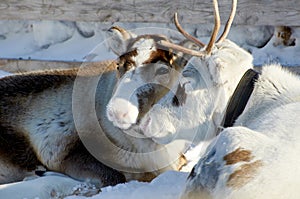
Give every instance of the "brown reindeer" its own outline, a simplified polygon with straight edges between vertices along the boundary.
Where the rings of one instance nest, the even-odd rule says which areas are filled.
[[[49,170],[63,173],[79,180],[88,180],[100,186],[112,185],[132,179],[149,180],[166,169],[179,169],[183,159],[174,159],[169,150],[161,150],[152,158],[142,158],[138,160],[132,151],[147,153],[140,143],[144,143],[152,150],[164,148],[150,139],[133,137],[114,126],[108,119],[106,115],[106,107],[118,79],[125,75],[126,71],[141,65],[150,65],[159,70],[159,63],[166,63],[169,67],[178,68],[179,64],[185,65],[168,50],[162,50],[155,47],[160,40],[167,40],[164,36],[150,35],[137,36],[119,27],[114,27],[109,30],[113,35],[120,34],[122,48],[112,42],[112,49],[120,58],[115,61],[106,61],[87,64],[81,68],[71,69],[52,70],[14,74],[0,79],[0,173],[0,183],[7,183],[21,180],[35,170],[38,165],[42,165]],[[91,124],[88,115],[74,115],[74,110],[83,110],[80,103],[72,103],[78,99],[74,95],[75,84],[76,80],[89,81],[96,81],[95,102],[92,106],[96,108],[97,124]],[[118,148],[125,148],[131,152],[129,156],[122,151],[109,147],[91,154],[79,136],[77,125],[74,119],[80,117],[80,125],[85,127],[83,131],[89,140],[96,140],[97,134],[107,135]],[[83,84],[79,86],[80,94],[88,99],[89,96],[85,96],[85,92],[90,89]],[[163,96],[164,89],[154,88],[156,94]],[[100,130],[93,128],[99,123],[102,128]],[[139,128],[133,128],[128,131],[139,132]],[[96,143],[105,146],[104,139]],[[159,159],[164,160],[162,165],[157,163]],[[146,102],[140,107],[145,106],[150,107]],[[147,48],[149,43],[153,48]],[[177,153],[175,158],[179,158]],[[115,170],[116,168],[122,172]]]

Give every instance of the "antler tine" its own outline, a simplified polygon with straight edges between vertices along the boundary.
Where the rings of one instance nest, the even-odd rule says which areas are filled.
[[[232,7],[231,12],[225,27],[223,32],[219,39],[218,38],[217,43],[223,42],[226,38],[228,34],[232,24],[236,11],[237,4],[237,0],[232,0]]]
[[[174,19],[175,25],[179,32],[185,37],[189,40],[193,42],[200,47],[204,47],[206,45],[203,43],[199,40],[194,37],[188,33],[183,29],[178,21],[178,16],[177,11],[174,15]]]
[[[210,54],[215,41],[220,28],[220,18],[218,4],[217,0],[213,0],[214,11],[214,15],[215,23],[213,32],[209,42],[207,46],[205,51],[206,51],[207,54]]]
[[[191,54],[189,55],[195,56],[202,57],[206,55],[206,52],[201,51],[197,51],[187,48],[181,46],[164,40],[162,40],[157,43],[161,45],[161,46],[182,52],[186,54]]]
[[[213,0],[214,11],[214,15],[215,23],[214,27],[209,43],[206,48],[205,51],[197,51],[180,46],[167,41],[162,40],[158,42],[160,45],[175,50],[194,56],[202,57],[210,54],[215,41],[219,31],[220,27],[220,17],[219,13],[218,4],[217,0]],[[204,44],[183,30],[178,21],[177,14],[176,12],[174,17],[175,19],[175,24],[178,30],[188,39],[201,46],[201,48]],[[195,41],[196,39],[196,43]]]

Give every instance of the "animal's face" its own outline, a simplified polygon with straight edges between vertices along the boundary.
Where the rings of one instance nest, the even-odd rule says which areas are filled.
[[[228,40],[226,40],[235,11],[237,1],[233,0],[233,8],[230,16],[223,33],[218,40],[216,39],[220,25],[220,20],[217,0],[213,1],[215,12],[215,26],[209,42],[205,47],[198,51],[182,47],[165,41],[161,41],[161,45],[189,54],[193,56],[183,70],[177,84],[177,89],[175,94],[169,93],[154,106],[141,121],[140,127],[146,136],[156,140],[158,142],[164,144],[168,143],[177,137],[179,139],[185,138],[189,140],[193,140],[195,135],[201,140],[216,133],[216,129],[221,122],[223,113],[228,101],[240,79],[247,70],[252,67],[252,56],[247,52]],[[185,35],[189,35],[180,27],[177,20],[175,20],[178,30]],[[198,39],[187,36],[192,42]],[[197,44],[204,45],[199,40]],[[176,134],[181,133],[182,135]]]
[[[171,85],[174,81],[176,79],[177,73],[171,66],[165,63],[161,62],[146,64],[136,68],[133,68],[122,75],[116,87],[114,94],[109,103],[107,107],[107,116],[114,124],[116,126],[123,129],[127,129],[146,113],[151,107],[154,104],[166,93],[168,92]]]
[[[127,129],[131,127],[131,125],[137,123],[138,121],[151,107],[155,103],[166,93],[177,77],[176,72],[177,66],[173,63],[174,57],[172,53],[159,47],[157,43],[162,40],[167,40],[165,37],[157,35],[146,35],[136,36],[120,28],[114,28],[110,30],[114,33],[111,46],[116,54],[120,54],[117,67],[118,81],[115,89],[107,107],[107,118],[116,126],[123,129]],[[122,48],[124,52],[118,51]]]
[[[185,132],[186,139],[193,140],[198,127],[202,126],[208,129],[212,119],[210,116],[217,106],[219,112],[223,111],[221,107],[225,107],[230,97],[243,74],[252,66],[252,56],[247,52],[229,40],[224,40],[223,42],[214,46],[210,55],[202,57],[193,57],[184,68],[179,76],[176,87],[175,92],[171,92],[167,94],[158,102],[151,109],[143,118],[140,123],[140,127],[145,135],[153,139],[162,144],[168,143],[177,138],[181,140],[182,136],[177,134],[182,131],[193,132],[190,136]],[[207,131],[203,129],[204,134]]]

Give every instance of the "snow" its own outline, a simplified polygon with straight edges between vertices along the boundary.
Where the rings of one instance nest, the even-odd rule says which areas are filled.
[[[195,146],[190,148],[185,155],[188,161],[187,165],[183,167],[181,171],[169,171],[165,172],[157,177],[149,183],[144,182],[132,181],[128,182],[124,184],[119,184],[115,186],[111,186],[105,187],[101,189],[101,193],[90,198],[93,199],[124,199],[124,195],[128,199],[150,199],[154,198],[165,199],[175,199],[179,198],[182,192],[189,173],[193,167],[198,161],[200,157],[205,151],[206,147],[210,142],[208,141]],[[82,199],[86,197],[71,196],[66,199]]]
[[[82,183],[62,174],[53,172],[47,172],[44,177],[33,176],[21,182],[10,183],[8,184],[0,185],[0,198],[26,199],[36,199],[63,198],[70,195],[74,195],[74,193],[82,195],[87,195],[91,194],[94,195],[100,191],[93,185],[86,183]]]
[[[295,40],[295,45],[293,46],[285,46],[279,45],[275,47],[274,46],[277,42],[275,37],[272,37],[270,41],[262,48],[261,49],[253,48],[251,50],[252,54],[255,59],[254,60],[254,65],[259,65],[275,63],[280,63],[281,65],[288,66],[299,66],[300,60],[299,51],[300,53],[300,45],[298,41],[298,37],[300,40],[300,29],[299,27],[295,27],[291,30],[293,31],[293,35],[292,35]]]
[[[93,37],[85,38],[78,32],[74,24],[48,21],[41,22],[27,22],[22,31],[9,26],[5,29],[8,30],[1,34],[4,39],[0,40],[0,48],[5,50],[0,50],[0,58],[23,59],[54,60],[69,61],[83,61],[85,58],[98,44],[103,42],[105,37],[103,31],[96,33]],[[111,59],[116,58],[114,54],[108,51],[107,47],[103,48],[103,47],[98,49],[97,54],[104,55],[101,60],[104,59]],[[8,23],[16,23],[15,21]]]
[[[11,75],[11,74],[5,71],[1,70],[0,71],[0,78]]]
[[[147,199],[159,198],[168,199],[175,199],[179,197],[182,190],[184,186],[188,173],[186,172],[167,171],[159,176],[149,183],[133,181],[123,184],[119,184],[113,187],[109,186],[101,189],[101,193],[90,198],[93,199],[125,199],[124,195],[128,199],[142,199],[140,198]],[[71,196],[66,199],[82,199],[86,197]]]
[[[1,28],[0,33],[0,58],[49,60],[72,61],[97,60],[114,59],[116,57],[109,49],[105,41],[106,37],[105,31],[109,29],[112,25],[118,25],[139,34],[164,34],[176,41],[180,37],[173,24],[129,23],[119,23],[111,24],[80,22],[44,21],[0,21]],[[281,46],[283,45],[273,46],[276,41],[276,37],[272,37],[274,31],[274,27],[266,26],[240,26],[238,27],[232,27],[228,38],[252,53],[254,56],[254,65],[261,65],[278,62],[286,66],[298,66],[300,59],[298,55],[300,50],[300,46],[297,41],[300,36],[300,28],[296,27],[292,28],[292,36],[296,41],[294,46]],[[188,25],[183,27],[188,31],[192,33],[204,42],[208,41],[212,27],[209,25]]]
[[[81,22],[39,21],[0,21],[0,58],[23,59],[54,60],[68,61],[103,60],[117,58],[109,49],[105,41],[105,32],[112,24],[105,24]],[[189,163],[181,172],[169,171],[162,174],[149,183],[133,181],[126,183],[102,188],[101,193],[92,197],[92,199],[120,199],[125,197],[128,199],[152,198],[175,199],[179,197],[189,172],[202,154],[205,148],[202,144],[190,149],[186,154]],[[254,57],[254,65],[262,65],[268,63],[278,62],[287,66],[299,66],[300,60],[300,44],[297,42],[300,37],[300,28],[293,28],[293,37],[296,41],[294,46],[273,45],[278,41],[276,37],[272,36],[274,31],[273,27],[264,26],[262,27],[233,27],[229,35],[229,38],[252,53]],[[131,29],[138,34],[143,33],[153,33],[166,34],[175,40],[179,38],[178,34],[173,25],[157,24],[113,24],[114,25],[119,25],[127,29]],[[190,25],[185,27],[188,32],[192,32],[206,43],[210,35],[211,26],[202,24],[200,28],[195,25]],[[71,196],[67,199],[75,199],[86,198],[82,196]],[[0,71],[0,77],[10,75],[4,71]]]

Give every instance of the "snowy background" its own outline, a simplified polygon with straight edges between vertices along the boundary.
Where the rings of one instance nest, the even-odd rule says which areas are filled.
[[[49,60],[70,61],[99,60],[112,59],[117,58],[109,49],[105,42],[106,36],[105,32],[113,25],[118,25],[139,34],[148,33],[161,34],[165,34],[175,40],[180,37],[173,24],[132,23],[123,23],[107,24],[99,23],[77,22],[47,21],[0,21],[0,58]],[[291,28],[291,34],[284,44],[276,33],[274,37],[275,28],[271,26],[239,26],[232,28],[228,37],[230,39],[253,54],[254,58],[254,65],[262,65],[267,63],[278,62],[286,66],[298,66],[300,62],[300,55],[299,57],[300,45],[297,41],[300,36],[300,27],[295,27]],[[212,25],[189,25],[183,27],[188,31],[203,41],[207,42],[211,33]]]
[[[113,25],[118,25],[139,34],[146,33],[166,34],[176,41],[180,37],[172,24],[145,24],[141,23],[133,24],[109,24],[50,21],[0,21],[0,59],[26,59],[65,61],[96,61],[116,58],[105,42],[106,36],[105,31]],[[285,66],[300,66],[300,45],[298,42],[298,37],[300,40],[300,28],[295,27],[291,28],[291,34],[284,40],[277,34],[281,31],[271,26],[243,27],[233,27],[229,35],[230,39],[253,54],[254,58],[254,65],[258,66],[270,63],[280,63]],[[201,146],[197,146],[186,153],[189,163],[181,172],[169,171],[159,176],[150,183],[145,183],[134,181],[112,187],[106,187],[102,189],[100,194],[92,197],[94,199],[117,199],[126,198],[130,199],[151,198],[156,198],[173,199],[178,198],[184,186],[189,171],[199,158],[201,149]],[[188,32],[192,33],[206,43],[209,38],[212,27],[209,25],[201,25],[201,27],[194,25],[184,26]],[[72,199],[85,198],[79,196],[71,196],[67,199]],[[0,76],[9,75],[3,71]]]

